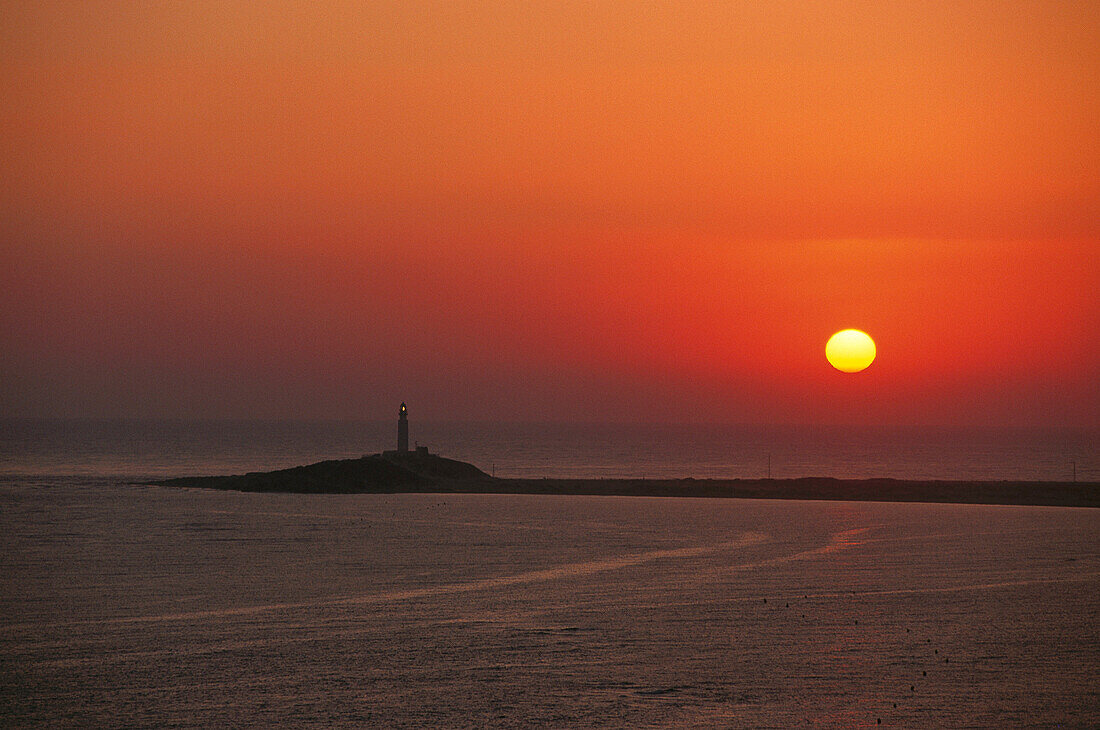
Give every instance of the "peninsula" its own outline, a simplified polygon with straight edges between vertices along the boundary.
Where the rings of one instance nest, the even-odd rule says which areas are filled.
[[[958,503],[1100,507],[1100,483],[1000,481],[925,481],[885,479],[840,479],[816,477],[789,479],[508,479],[492,477],[470,464],[440,457],[423,450],[405,453],[387,452],[355,459],[325,461],[287,469],[230,476],[185,477],[154,482],[164,486],[264,492],[321,493],[471,493],[725,498]]]
[[[434,455],[423,445],[410,450],[407,404],[401,403],[397,421],[397,449],[355,459],[331,460],[281,470],[247,473],[242,475],[185,477],[150,482],[162,486],[260,492],[361,494],[366,493],[468,493],[818,500],[958,503],[1100,507],[1100,483],[1001,481],[925,481],[886,479],[841,479],[818,477],[787,479],[497,479],[471,464]]]

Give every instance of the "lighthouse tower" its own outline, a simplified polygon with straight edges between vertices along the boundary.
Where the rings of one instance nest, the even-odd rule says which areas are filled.
[[[409,447],[407,409],[406,403],[402,402],[400,406],[398,425],[398,438],[397,449],[398,453],[408,453]]]

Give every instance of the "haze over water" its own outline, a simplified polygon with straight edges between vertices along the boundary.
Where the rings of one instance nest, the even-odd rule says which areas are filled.
[[[501,477],[543,477],[758,478],[767,476],[769,457],[773,477],[830,476],[840,478],[888,477],[907,479],[1071,480],[1075,464],[1078,481],[1100,481],[1100,431],[1081,429],[1021,429],[899,427],[658,425],[423,423],[413,415],[411,438],[439,455],[465,460]],[[282,468],[333,458],[353,458],[395,447],[395,422],[39,421],[0,419],[0,475],[69,475],[139,477],[237,473]]]

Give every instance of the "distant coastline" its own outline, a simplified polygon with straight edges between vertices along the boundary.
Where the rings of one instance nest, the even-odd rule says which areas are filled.
[[[1056,482],[927,481],[884,479],[840,479],[820,477],[785,479],[694,479],[652,480],[627,479],[567,480],[544,479],[497,480],[503,483],[488,491],[504,493],[759,499],[942,503],[1086,507],[1100,507],[1100,483]]]
[[[356,459],[325,461],[289,469],[228,476],[183,477],[147,483],[163,486],[254,492],[334,494],[393,493],[463,493],[764,499],[942,503],[1083,507],[1100,508],[1100,482],[903,480],[886,478],[848,479],[817,477],[782,479],[529,479],[494,478],[470,464],[427,454],[396,454],[389,452]]]

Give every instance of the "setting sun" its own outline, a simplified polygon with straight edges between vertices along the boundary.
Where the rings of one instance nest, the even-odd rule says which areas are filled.
[[[826,345],[826,356],[831,365],[842,372],[851,373],[859,372],[867,368],[874,361],[876,354],[876,347],[871,337],[864,332],[854,329],[847,329],[836,333],[830,338]]]

